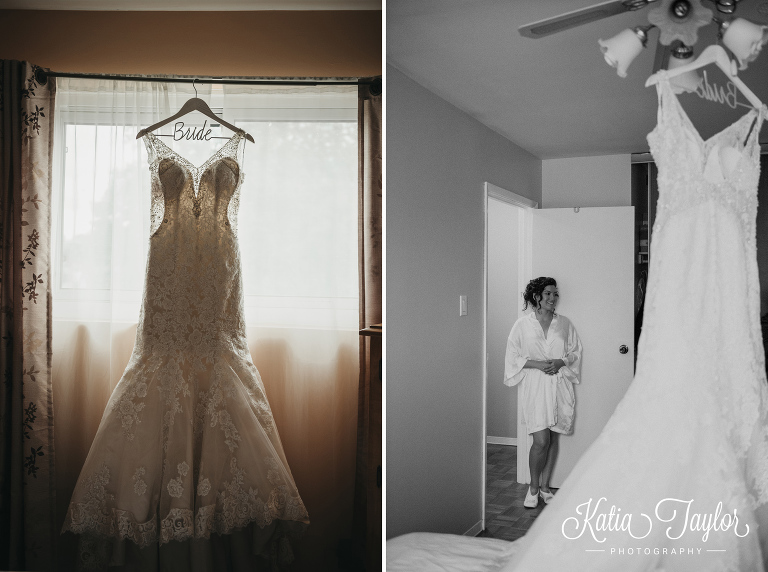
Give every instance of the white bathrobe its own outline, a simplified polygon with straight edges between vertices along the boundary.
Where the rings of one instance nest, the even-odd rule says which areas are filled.
[[[519,399],[522,405],[523,418],[529,434],[546,428],[559,433],[568,434],[572,432],[575,401],[573,383],[580,383],[582,345],[575,328],[565,316],[556,314],[553,318],[546,336],[534,313],[533,311],[517,320],[509,335],[506,353],[504,383],[510,387],[520,384]],[[549,375],[536,368],[523,368],[527,360],[549,360],[562,359],[565,364],[556,375]]]

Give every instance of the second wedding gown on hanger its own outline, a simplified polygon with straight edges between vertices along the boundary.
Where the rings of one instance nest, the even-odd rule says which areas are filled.
[[[63,528],[82,535],[81,564],[87,567],[127,563],[136,569],[195,570],[253,569],[252,553],[263,554],[277,563],[287,549],[283,534],[308,524],[308,515],[291,474],[259,373],[252,362],[246,338],[239,248],[236,235],[239,194],[244,175],[242,171],[243,132],[238,132],[202,166],[195,167],[150,132],[145,137],[152,182],[151,230],[144,296],[133,355],[110,399],[75,488]]]
[[[524,538],[513,544],[513,557],[499,568],[505,571],[691,571],[734,572],[763,571],[768,553],[768,393],[761,340],[759,282],[756,258],[756,213],[760,158],[759,133],[767,108],[753,109],[709,140],[703,140],[680,105],[666,76],[657,85],[659,97],[658,125],[647,137],[658,168],[659,195],[657,216],[654,224],[648,289],[635,378],[610,420]],[[711,530],[705,540],[694,513],[714,514],[722,502],[718,523],[726,513],[738,515],[738,525],[727,530]],[[600,513],[608,514],[613,504],[620,519],[630,513],[632,535],[622,530],[598,530]],[[591,499],[589,524],[585,522],[586,503]],[[682,532],[688,507],[688,528]],[[594,512],[598,499],[606,498]]]

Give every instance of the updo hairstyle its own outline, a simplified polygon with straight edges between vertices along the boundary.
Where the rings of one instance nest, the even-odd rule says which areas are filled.
[[[523,298],[525,302],[523,310],[525,311],[530,303],[533,308],[538,308],[539,303],[535,300],[538,296],[539,300],[542,297],[544,289],[548,286],[557,286],[556,279],[549,277],[540,277],[531,280],[527,285],[523,294]]]

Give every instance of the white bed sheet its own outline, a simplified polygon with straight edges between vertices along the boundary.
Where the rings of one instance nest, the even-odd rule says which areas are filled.
[[[412,533],[390,539],[386,543],[386,572],[486,572],[498,569],[505,564],[519,547],[519,543],[513,543],[499,539],[430,533]]]

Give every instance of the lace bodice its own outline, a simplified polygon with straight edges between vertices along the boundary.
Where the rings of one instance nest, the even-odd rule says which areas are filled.
[[[748,236],[753,236],[757,203],[757,185],[759,177],[759,152],[758,135],[767,107],[750,110],[735,122],[706,140],[702,138],[682,107],[663,70],[662,77],[657,85],[659,101],[657,125],[648,136],[649,145],[659,171],[658,184],[660,192],[654,229],[663,226],[670,215],[709,200],[717,201],[738,214]]]
[[[150,168],[152,196],[150,244],[147,268],[147,280],[137,343],[147,347],[141,354],[172,352],[181,358],[187,351],[197,356],[203,347],[211,350],[235,348],[240,354],[247,355],[242,303],[242,283],[236,230],[240,188],[244,179],[241,167],[244,140],[242,132],[237,132],[216,153],[198,167],[168,147],[153,133],[144,136]]]
[[[243,150],[243,131],[238,131],[213,155],[198,167],[170,148],[151,131],[144,136],[150,166],[152,190],[151,225],[150,236],[154,235],[164,221],[165,204],[181,197],[182,191],[188,187],[192,194],[186,198],[191,199],[192,214],[198,218],[202,215],[204,197],[201,194],[201,183],[205,182],[204,188],[209,194],[207,205],[222,202],[226,205],[225,211],[227,216],[223,223],[235,230],[240,188],[246,176],[241,170]],[[209,179],[203,180],[206,175],[213,175]],[[229,169],[219,173],[221,167]]]

